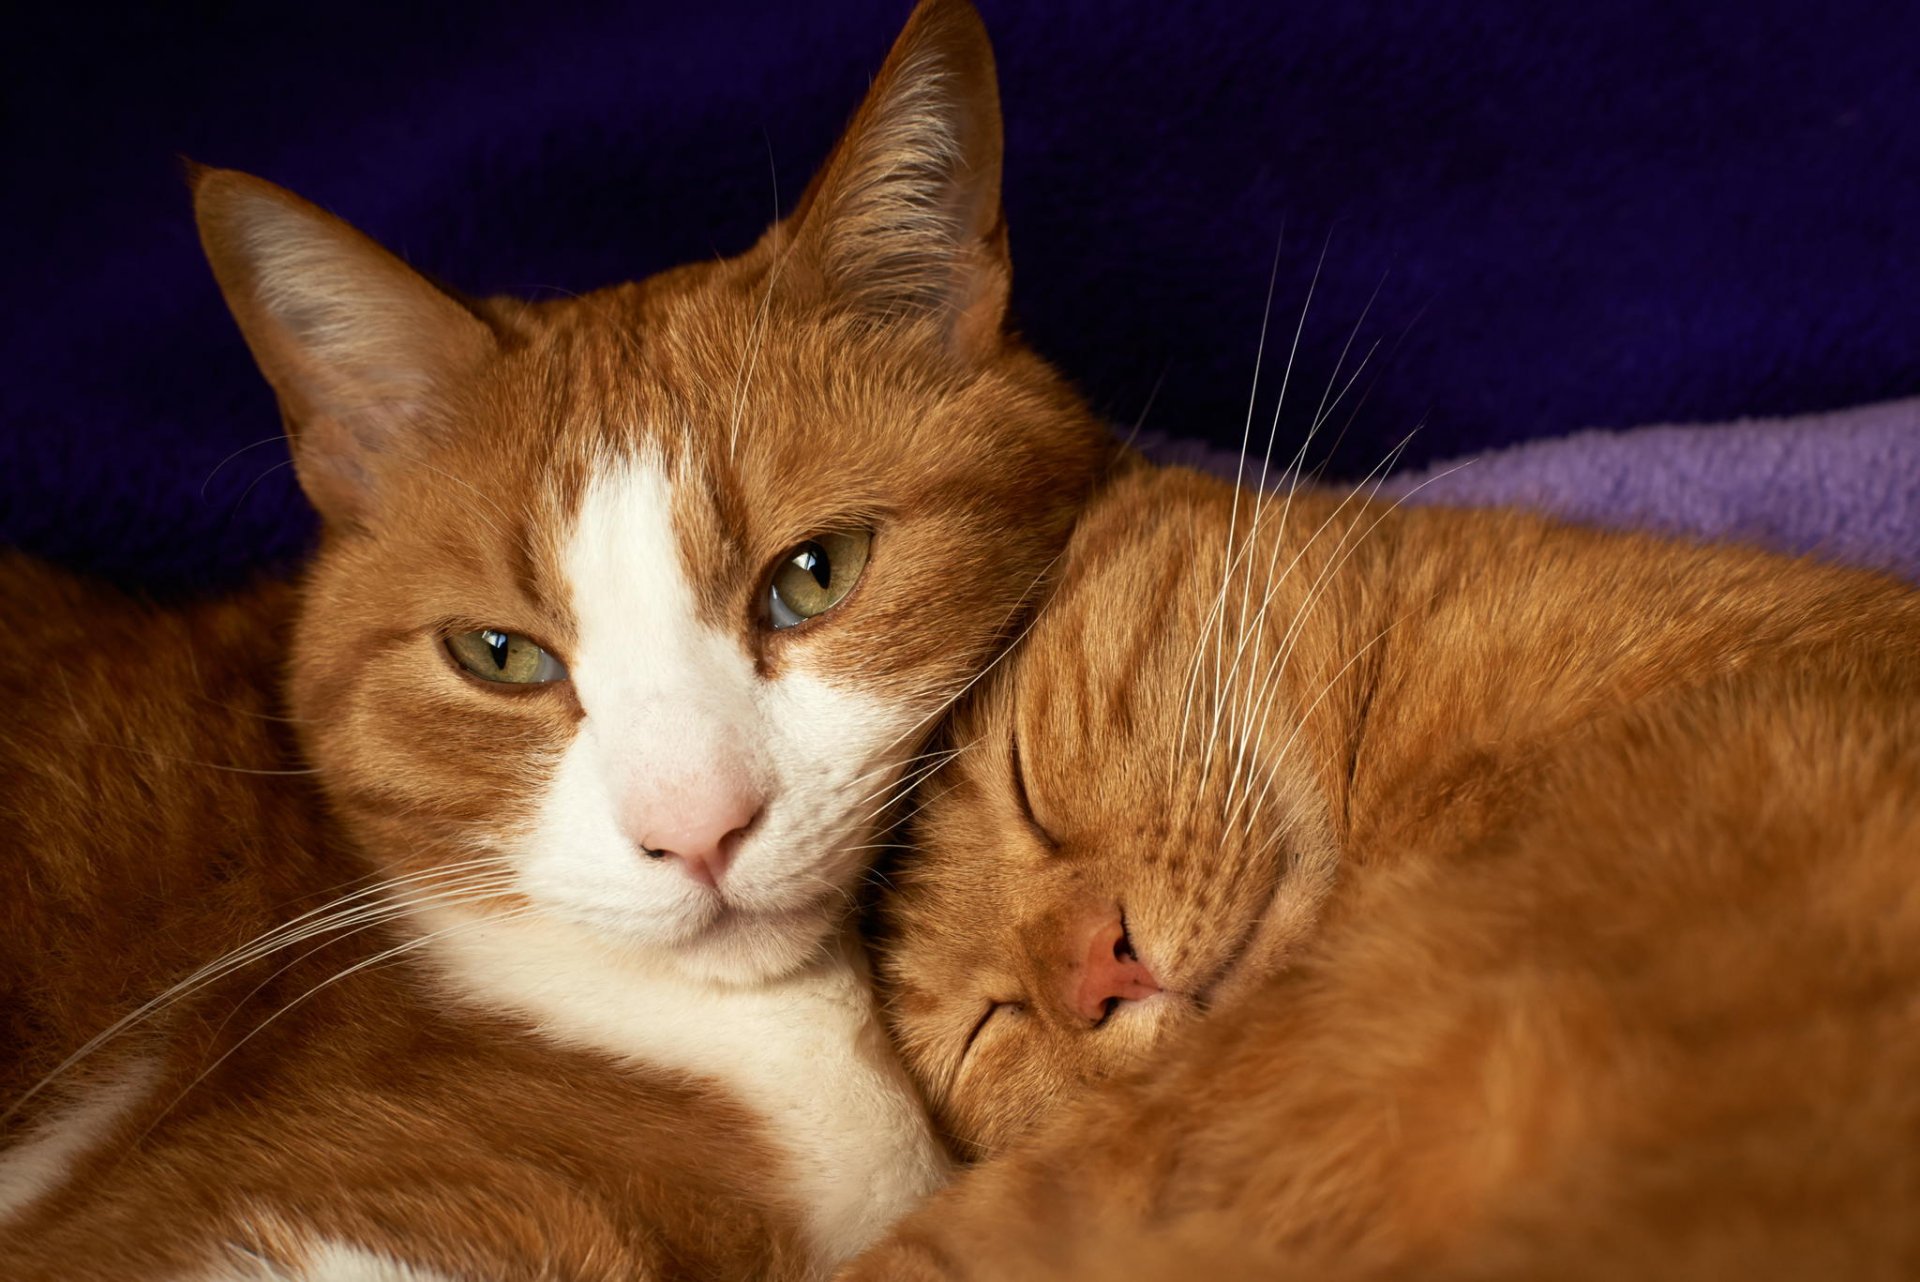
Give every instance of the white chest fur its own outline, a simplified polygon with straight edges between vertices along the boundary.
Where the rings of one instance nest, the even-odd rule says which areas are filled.
[[[689,976],[670,964],[622,953],[570,926],[533,919],[455,921],[426,914],[421,926],[445,933],[430,946],[436,960],[463,999],[519,1014],[557,1042],[714,1079],[761,1116],[787,1158],[792,1184],[785,1190],[802,1200],[823,1271],[861,1249],[948,1177],[948,1165],[917,1095],[887,1046],[856,945],[846,942],[801,972],[767,983],[734,987]]]

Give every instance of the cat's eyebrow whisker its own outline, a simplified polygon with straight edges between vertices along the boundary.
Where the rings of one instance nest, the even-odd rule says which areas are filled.
[[[490,507],[510,526],[517,527],[516,519],[495,500],[466,479],[433,464],[413,453],[383,445],[383,450],[394,454],[411,465],[434,473],[463,487]],[[489,521],[489,525],[503,541],[512,545],[515,541],[502,526]]]
[[[1328,588],[1368,536],[1397,507],[1396,503],[1380,514],[1354,539],[1358,521],[1348,521],[1327,563],[1314,580],[1281,639],[1265,673],[1253,685],[1260,710],[1260,732],[1255,732],[1251,725],[1244,727],[1236,767],[1236,778],[1230,780],[1222,815],[1231,824],[1239,763],[1244,762],[1272,712],[1280,686],[1305,625],[1324,598]],[[1331,522],[1359,495],[1370,479],[1373,483],[1367,499],[1375,498],[1391,466],[1412,436],[1410,432],[1346,495],[1301,550],[1301,555],[1317,541]]]
[[[750,332],[749,340],[750,352],[743,354],[741,367],[736,371],[735,390],[728,434],[728,460],[731,465],[735,458],[739,428],[744,414],[748,394],[763,343],[766,326],[777,282],[792,250],[783,236],[775,245],[773,262],[768,268],[766,289]],[[777,225],[780,220],[777,167],[772,153],[771,141],[769,137],[765,139],[773,198],[773,224]]]
[[[1350,551],[1333,567],[1334,572],[1346,562],[1378,525],[1403,505],[1428,484],[1439,480],[1468,465],[1472,460],[1468,460],[1433,476],[1410,488],[1406,494],[1397,497],[1395,501],[1371,523],[1365,529]],[[1289,631],[1289,639],[1283,639],[1285,647],[1284,655],[1275,656],[1281,661],[1279,669],[1272,678],[1273,683],[1272,688],[1265,693],[1263,702],[1264,706],[1260,726],[1260,733],[1263,733],[1274,704],[1277,700],[1279,674],[1284,672],[1298,641],[1297,635],[1291,627]],[[1314,703],[1302,717],[1301,725],[1297,726],[1282,752],[1282,760],[1286,751],[1290,750],[1293,740],[1297,737],[1305,723],[1305,718],[1325,695],[1324,689],[1322,695],[1317,698]],[[1252,807],[1248,811],[1247,820],[1250,825],[1252,815],[1257,812],[1257,806],[1264,803],[1266,790],[1264,788],[1260,797],[1256,799]],[[1307,606],[1295,620],[1296,627],[1308,612],[1317,604],[1317,600],[1310,600]],[[1383,637],[1402,620],[1397,618],[1379,635]],[[1381,638],[1376,636],[1375,642],[1369,642],[1366,648],[1370,647]],[[1377,494],[1378,484],[1373,491]],[[1336,681],[1340,674],[1336,674]],[[1346,670],[1343,666],[1342,673]]]
[[[1267,771],[1267,782],[1248,811],[1249,817],[1258,813],[1258,807],[1263,804],[1274,782],[1279,776],[1294,743],[1324,699],[1360,659],[1410,615],[1410,611],[1396,618],[1357,650],[1328,680],[1300,716],[1298,724]],[[1261,849],[1260,856],[1270,853],[1286,835],[1283,829],[1276,832]]]
[[[1241,487],[1244,479],[1245,461],[1256,406],[1267,336],[1271,320],[1272,305],[1285,231],[1284,222],[1276,240],[1258,339],[1248,406],[1243,425],[1243,435],[1236,463],[1232,504],[1224,549],[1226,556],[1219,589],[1213,607],[1203,621],[1197,641],[1187,694],[1188,709],[1183,713],[1181,737],[1183,742],[1197,673],[1206,649],[1209,630],[1216,620],[1223,626],[1224,602],[1230,582]],[[1219,675],[1219,645],[1216,639],[1214,670],[1216,683]]]
[[[1328,566],[1320,572],[1276,649],[1275,660],[1269,663],[1266,676],[1248,682],[1247,722],[1251,721],[1257,698],[1262,703],[1268,702],[1270,685],[1286,667],[1280,650],[1290,655],[1299,631],[1333,575],[1343,566],[1364,539],[1394,508],[1390,508],[1368,526],[1351,550],[1346,549],[1348,539],[1352,537],[1356,522],[1349,522],[1335,546]],[[1273,597],[1288,579],[1300,560],[1370,481],[1374,484],[1368,495],[1369,500],[1376,496],[1392,466],[1412,436],[1410,432],[1347,494],[1298,550],[1277,583],[1273,582],[1270,566],[1268,593],[1259,606],[1258,617],[1263,620]],[[1253,740],[1244,723],[1233,770],[1238,771]],[[1230,809],[1234,791],[1231,776],[1223,810]],[[1276,562],[1280,544],[1276,535],[1274,558]],[[1249,672],[1261,671],[1256,667]]]
[[[1321,461],[1313,471],[1316,482],[1331,461],[1378,384],[1377,380],[1364,389],[1321,459]],[[1431,306],[1431,302],[1422,304],[1411,320],[1394,336],[1392,344],[1387,348],[1387,359],[1390,360],[1410,333],[1416,328]],[[1371,346],[1363,365],[1367,364],[1384,341],[1384,336]],[[1380,285],[1384,284],[1387,274],[1383,272]],[[1375,293],[1380,290],[1377,284]],[[1333,408],[1329,407],[1329,416]]]
[[[1220,655],[1225,642],[1227,613],[1224,602],[1216,636],[1214,696],[1206,756],[1202,766],[1201,785],[1211,776],[1223,715],[1227,720],[1227,734],[1231,737],[1235,708],[1231,698],[1248,638],[1257,623],[1247,611],[1251,592],[1254,559],[1259,547],[1262,521],[1273,500],[1266,487],[1272,449],[1284,409],[1300,341],[1320,271],[1317,265],[1283,369],[1281,385],[1271,416],[1268,435],[1263,450],[1259,478],[1251,493],[1251,518],[1234,565],[1239,569],[1242,592],[1230,662],[1223,677],[1220,671]],[[1303,456],[1309,442],[1304,439],[1295,457]]]
[[[728,437],[728,461],[732,464],[736,453],[739,428],[744,415],[747,398],[763,343],[772,300],[778,279],[785,266],[788,252],[783,245],[768,269],[766,289],[757,315],[750,330],[748,351],[743,353],[741,366],[737,373]]]
[[[1259,606],[1250,611],[1243,591],[1240,638],[1225,685],[1217,693],[1216,713],[1209,741],[1209,752],[1202,775],[1203,785],[1212,767],[1213,748],[1220,736],[1218,703],[1231,703],[1233,685],[1239,682],[1242,658],[1246,658],[1249,673],[1260,671],[1260,655],[1266,636],[1264,621],[1275,595],[1305,551],[1303,547],[1276,584],[1275,574],[1307,454],[1325,419],[1326,394],[1323,390],[1322,401],[1288,467],[1282,473],[1288,482],[1277,529],[1272,537],[1264,590]],[[1228,801],[1233,793],[1233,778],[1243,765],[1246,742],[1246,727],[1254,712],[1255,683],[1247,680],[1243,699],[1229,710],[1227,734],[1230,739],[1238,727],[1240,750],[1229,776]],[[1332,386],[1365,317],[1364,311],[1350,332],[1327,386]],[[1263,459],[1261,490],[1255,501],[1255,532],[1264,509],[1274,501],[1265,487],[1266,470]],[[1285,391],[1283,383],[1282,401],[1276,407],[1269,435],[1269,451],[1280,417]],[[1317,286],[1327,250],[1325,244],[1312,283]],[[1250,588],[1252,580],[1250,551],[1245,587]],[[1300,323],[1303,329],[1307,311],[1304,306]],[[1297,329],[1294,342],[1297,348],[1301,332]],[[1290,354],[1288,370],[1290,375],[1293,359]],[[1314,290],[1309,286],[1308,305]],[[1321,531],[1317,530],[1308,547]]]
[[[1357,380],[1366,367],[1369,359],[1378,348],[1381,340],[1376,339],[1363,356],[1354,373],[1338,394],[1329,399],[1340,372],[1388,277],[1388,273],[1383,271],[1355,322],[1335,363],[1312,420],[1314,430],[1324,423]]]
[[[1139,435],[1163,385],[1170,366],[1170,362],[1163,366],[1140,412],[1122,443],[1123,447],[1130,449]]]
[[[1304,439],[1288,470],[1287,507],[1282,513],[1279,531],[1270,554],[1266,580],[1267,590],[1255,621],[1255,649],[1249,665],[1257,671],[1259,664],[1259,650],[1266,631],[1260,625],[1275,594],[1275,571],[1290,513],[1292,498],[1302,483],[1306,453],[1328,419],[1363,374],[1380,344],[1378,338],[1369,347],[1345,385],[1329,401],[1328,397],[1386,279],[1384,272],[1351,330],[1335,364]],[[1244,715],[1251,716],[1250,701]],[[1249,686],[1249,701],[1253,695]]]
[[[1215,710],[1207,740],[1208,752],[1202,775],[1202,784],[1211,772],[1214,750],[1221,737],[1221,707],[1226,704],[1226,736],[1244,741],[1244,729],[1254,709],[1254,684],[1245,682],[1245,693],[1237,705],[1228,703],[1239,680],[1241,659],[1246,657],[1250,670],[1258,671],[1265,638],[1264,617],[1274,595],[1274,575],[1292,505],[1304,475],[1306,454],[1331,414],[1363,374],[1380,342],[1376,339],[1340,392],[1328,399],[1387,277],[1384,273],[1350,329],[1300,445],[1282,474],[1287,483],[1280,519],[1279,537],[1273,540],[1262,603],[1257,611],[1247,612],[1245,592],[1251,585],[1251,558],[1258,540],[1251,536],[1242,551],[1247,560],[1239,639],[1230,669],[1222,681],[1216,667]],[[1314,270],[1289,356],[1287,371],[1273,414],[1254,507],[1254,532],[1267,506],[1274,501],[1267,485],[1267,470],[1305,320],[1331,244],[1330,230]],[[1183,757],[1187,743],[1185,715],[1181,731],[1173,744],[1175,761]],[[1254,644],[1250,655],[1245,651],[1249,636]]]
[[[1261,635],[1260,618],[1248,612],[1252,583],[1252,557],[1258,546],[1261,520],[1272,501],[1266,485],[1273,445],[1284,409],[1304,329],[1323,270],[1332,235],[1329,229],[1310,281],[1290,347],[1280,389],[1271,418],[1258,484],[1254,492],[1252,521],[1247,540],[1248,550],[1241,603],[1239,637],[1225,681],[1216,681],[1215,707],[1201,779],[1202,787],[1211,772],[1224,709],[1228,722],[1227,732],[1230,738],[1240,710],[1232,703],[1232,690],[1238,679],[1248,637]],[[1311,424],[1284,475],[1290,478],[1280,521],[1280,535],[1284,534],[1301,466],[1317,429],[1317,423]]]

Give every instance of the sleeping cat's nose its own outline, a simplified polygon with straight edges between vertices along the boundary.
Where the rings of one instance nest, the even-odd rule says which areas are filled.
[[[1135,956],[1121,916],[1117,911],[1100,914],[1084,926],[1084,944],[1069,954],[1081,957],[1080,965],[1068,967],[1066,999],[1072,1011],[1097,1025],[1121,1002],[1146,998],[1163,991],[1145,965]]]
[[[746,834],[758,818],[765,804],[760,790],[742,781],[665,791],[649,803],[648,810],[632,828],[643,851],[650,858],[675,861],[690,878],[717,890]]]

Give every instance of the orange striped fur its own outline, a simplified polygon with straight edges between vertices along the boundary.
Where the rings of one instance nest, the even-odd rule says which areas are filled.
[[[1061,588],[1028,638],[956,716],[952,763],[932,782],[885,907],[884,990],[898,1042],[945,1128],[981,1162],[843,1276],[850,1278],[1900,1278],[1920,1273],[1920,594],[1882,578],[1753,552],[1591,532],[1511,513],[1396,510],[1309,489],[1255,501],[1194,473],[1139,469],[1094,502],[1063,561]],[[1072,1003],[1088,962],[1065,925],[1109,908],[1124,913],[1131,950],[1164,992],[1114,1003],[1096,1023]]]

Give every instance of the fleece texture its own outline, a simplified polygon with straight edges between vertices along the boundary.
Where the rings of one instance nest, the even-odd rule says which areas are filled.
[[[1410,503],[1466,507],[1514,506],[1606,528],[1646,530],[1682,538],[1735,542],[1888,572],[1920,583],[1920,399],[1908,399],[1850,410],[1707,426],[1658,426],[1626,431],[1588,430],[1402,471],[1362,490]],[[1138,443],[1151,458],[1258,483],[1259,458],[1242,467],[1239,454],[1187,440],[1144,434]],[[1267,473],[1270,488],[1287,484],[1285,458]]]
[[[1335,409],[1315,448],[1330,476],[1360,476],[1418,424],[1402,462],[1411,467],[1570,429],[1800,414],[1920,393],[1920,4],[1786,0],[1431,0],[1416,4],[1250,0],[979,0],[998,48],[1008,126],[1006,194],[1020,325],[1109,418],[1226,445],[1241,436],[1271,271],[1275,283],[1256,420],[1264,424],[1292,355],[1280,439],[1297,440],[1330,385]],[[0,539],[152,591],[218,586],[296,557],[313,530],[290,474],[273,407],[198,257],[177,156],[259,172],[348,217],[431,273],[474,292],[579,290],[746,246],[822,158],[906,15],[907,0],[407,4],[342,0],[324,5],[38,5],[9,15],[0,130],[14,182],[0,208],[10,305],[0,311]]]

